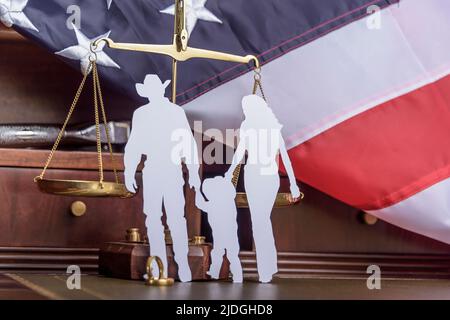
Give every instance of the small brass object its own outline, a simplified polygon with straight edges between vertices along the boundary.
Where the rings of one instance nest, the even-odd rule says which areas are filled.
[[[141,242],[139,230],[138,228],[128,228],[126,232],[126,241],[129,242]]]
[[[361,217],[364,224],[371,226],[376,224],[378,220],[378,218],[370,214],[363,212],[362,214],[361,212]]]
[[[165,241],[166,244],[173,244],[172,238],[171,235],[170,229],[166,228],[164,231]]]
[[[194,236],[191,242],[192,244],[197,245],[201,245],[205,244],[205,239],[207,239],[203,236]]]
[[[87,207],[85,203],[81,201],[75,201],[71,204],[70,208],[72,215],[78,217],[83,216],[86,212]]]
[[[164,278],[164,266],[161,259],[157,256],[150,256],[147,261],[146,266],[147,279],[145,283],[150,286],[171,286],[175,283],[173,278]],[[152,272],[153,270],[152,265],[153,261],[156,261],[159,270],[159,274],[158,278],[153,277],[153,273]]]

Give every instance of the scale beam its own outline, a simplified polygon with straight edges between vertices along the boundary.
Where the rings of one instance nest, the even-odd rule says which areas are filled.
[[[178,51],[176,44],[168,45],[139,44],[131,43],[117,43],[108,38],[99,38],[93,44],[94,51],[101,42],[105,42],[109,48],[124,50],[140,52],[161,54],[169,56],[178,61],[184,61],[195,58],[200,58],[217,60],[240,63],[246,64],[252,61],[254,62],[256,68],[260,67],[259,61],[257,57],[253,55],[240,56],[221,52],[196,48],[188,47],[184,50]]]
[[[173,59],[172,66],[172,102],[176,103],[177,64],[178,61],[185,61],[190,59],[199,58],[208,59],[247,64],[253,61],[256,69],[260,69],[260,64],[258,58],[253,55],[240,56],[217,51],[188,47],[188,41],[189,37],[186,28],[185,0],[175,0],[175,7],[174,28],[173,43],[170,45],[146,44],[126,43],[117,43],[109,38],[102,38],[98,39],[91,44],[91,50],[95,52],[101,42],[105,42],[109,48],[123,50],[167,55]]]

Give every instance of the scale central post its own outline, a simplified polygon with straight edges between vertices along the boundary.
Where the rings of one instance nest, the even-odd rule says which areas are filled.
[[[105,42],[109,48],[132,51],[160,54],[172,57],[172,102],[176,104],[177,68],[178,61],[185,61],[194,58],[200,58],[217,60],[247,64],[252,61],[254,62],[254,68],[260,69],[260,64],[258,58],[253,55],[240,56],[216,51],[194,48],[188,46],[188,42],[189,36],[186,27],[186,0],[175,0],[175,7],[174,28],[173,43],[170,45],[144,44],[126,43],[116,43],[112,40],[108,38],[101,38],[92,43],[92,51],[96,51],[100,42]]]
[[[185,8],[184,0],[176,0],[175,9],[174,27],[173,44],[176,48],[177,52],[186,51],[187,49],[188,38],[188,34],[186,29],[186,25]],[[178,60],[172,57],[172,82],[171,80],[172,88],[172,102],[176,103],[177,66]]]

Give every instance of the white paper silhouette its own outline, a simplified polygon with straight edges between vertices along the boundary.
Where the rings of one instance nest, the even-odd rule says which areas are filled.
[[[231,181],[221,176],[218,176],[213,178],[205,179],[202,185],[203,192],[209,201],[205,201],[199,190],[196,194],[196,204],[198,208],[208,213],[208,221],[211,227],[214,241],[211,256],[211,265],[208,273],[213,279],[218,279],[225,252],[230,263],[230,270],[233,276],[233,282],[241,284],[243,280],[242,269],[239,257],[239,245],[237,231],[237,209],[235,203],[236,191],[234,186]]]
[[[143,154],[147,157],[144,165],[143,174],[144,213],[146,214],[146,224],[151,254],[161,258],[166,271],[168,266],[164,236],[164,228],[161,220],[163,204],[166,213],[168,226],[171,231],[175,260],[178,265],[178,276],[182,282],[191,281],[191,272],[187,261],[188,247],[188,241],[184,209],[185,201],[183,189],[184,181],[182,173],[182,162],[187,157],[197,156],[197,147],[185,114],[183,109],[172,103],[164,96],[166,88],[171,81],[161,82],[157,75],[146,75],[144,84],[136,83],[136,89],[139,95],[149,99],[149,103],[137,109],[133,114],[132,129],[129,140],[125,148],[125,182],[128,190],[134,192],[137,187],[135,179],[135,172]],[[189,185],[199,191],[200,183],[198,161],[185,161],[189,172]],[[174,132],[184,132],[189,141],[183,149],[178,142],[173,139]],[[156,264],[153,269],[155,278],[159,274]],[[172,152],[176,147],[179,151],[176,155]]]
[[[244,171],[244,183],[251,214],[259,277],[261,282],[270,282],[277,269],[277,256],[270,216],[280,184],[277,159],[280,153],[290,181],[292,198],[298,198],[300,194],[281,132],[281,124],[263,99],[255,95],[250,95],[243,98],[242,103],[245,119],[242,123],[239,134],[240,140],[232,164],[224,177],[218,177],[204,180],[203,191],[208,201],[204,199],[200,192],[199,166],[197,146],[183,109],[172,103],[163,95],[170,81],[162,83],[156,75],[147,75],[143,84],[136,84],[136,90],[140,96],[148,98],[150,102],[134,111],[130,137],[125,149],[125,182],[128,190],[135,192],[137,188],[135,174],[142,155],[146,156],[143,172],[144,211],[151,254],[161,258],[167,271],[167,259],[163,225],[161,219],[164,207],[172,237],[179,278],[183,282],[191,280],[191,272],[187,260],[188,242],[184,210],[185,202],[183,188],[182,162],[185,162],[189,172],[189,185],[196,189],[196,203],[199,208],[208,213],[208,219],[213,231],[214,242],[209,273],[213,278],[218,278],[225,252],[230,262],[230,268],[234,282],[243,282],[242,269],[239,258],[239,246],[237,234],[237,212],[235,201],[236,191],[231,181],[234,170],[247,153],[247,159]],[[153,269],[156,277],[158,271],[156,265]]]
[[[240,127],[239,143],[233,159],[232,164],[226,174],[226,178],[231,180],[235,168],[243,159],[246,153],[248,157],[244,169],[244,184],[251,215],[253,234],[257,258],[257,265],[260,282],[270,282],[273,276],[277,271],[277,253],[275,245],[271,221],[271,213],[280,184],[277,159],[280,154],[288,175],[290,183],[290,190],[293,198],[300,198],[300,191],[297,185],[292,167],[281,132],[282,125],[278,121],[276,117],[265,101],[257,95],[249,95],[242,98],[242,105],[245,118]]]

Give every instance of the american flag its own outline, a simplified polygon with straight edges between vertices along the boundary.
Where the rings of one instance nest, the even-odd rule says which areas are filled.
[[[256,54],[262,62],[263,84],[271,106],[283,126],[283,132],[298,179],[348,204],[368,212],[388,222],[450,244],[450,4],[448,0],[260,0],[187,0],[187,21],[191,46],[243,55]],[[85,70],[90,41],[107,34],[117,42],[166,44],[171,42],[173,30],[173,0],[45,0],[0,0],[0,20],[41,45],[79,70]],[[252,76],[249,66],[206,60],[193,60],[183,63],[180,69],[177,101],[184,107],[191,121],[203,120],[203,129],[214,128],[224,129],[238,128],[242,119],[240,99],[250,91]],[[138,99],[133,84],[142,81],[147,73],[157,73],[163,81],[171,77],[171,59],[156,55],[118,51],[104,48],[98,60],[101,76],[134,99]],[[79,10],[79,19],[68,19]]]

